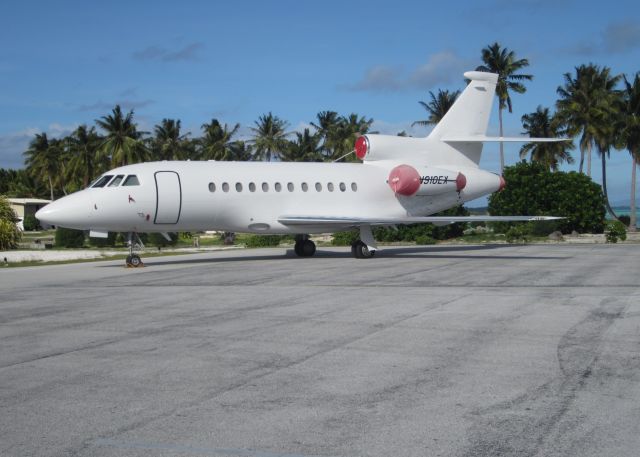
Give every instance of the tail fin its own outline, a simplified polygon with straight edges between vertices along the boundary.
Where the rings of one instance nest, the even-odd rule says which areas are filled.
[[[473,165],[477,166],[480,160],[483,145],[482,141],[464,141],[466,139],[486,137],[486,132],[493,102],[498,75],[491,73],[475,71],[463,73],[467,79],[471,80],[460,96],[427,138],[433,145],[437,151],[434,155],[447,162],[463,162],[459,165]],[[460,161],[456,161],[454,157],[461,154],[465,157]],[[435,143],[440,143],[436,147]]]

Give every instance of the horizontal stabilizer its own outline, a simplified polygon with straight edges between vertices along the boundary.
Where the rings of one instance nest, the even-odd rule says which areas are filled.
[[[516,142],[520,143],[541,142],[550,142],[571,141],[571,138],[547,138],[525,137],[493,137],[478,135],[473,135],[471,136],[465,136],[445,137],[440,140],[446,143],[473,143],[496,142]]]
[[[548,216],[435,216],[415,217],[393,218],[371,218],[327,217],[305,216],[282,216],[277,220],[284,225],[326,225],[349,226],[372,225],[394,225],[405,224],[426,223],[445,224],[459,222],[487,222],[538,221],[563,219],[562,217]]]

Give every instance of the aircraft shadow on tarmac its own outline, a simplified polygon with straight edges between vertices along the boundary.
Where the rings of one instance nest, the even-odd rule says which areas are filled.
[[[499,260],[522,260],[526,259],[551,260],[563,260],[566,256],[507,255],[490,255],[464,254],[470,251],[488,251],[521,247],[517,245],[497,245],[465,246],[426,246],[404,247],[386,247],[377,252],[375,258],[363,261],[375,262],[379,258],[400,258],[449,259],[484,260],[492,259]],[[151,257],[144,260],[148,266],[179,265],[250,261],[292,259],[309,260],[327,258],[353,258],[348,250],[335,251],[330,248],[319,248],[313,258],[301,258],[295,255],[293,249],[285,249],[281,255],[243,255],[226,257],[216,257],[208,256],[200,258],[181,259],[169,257],[163,258]],[[121,267],[118,264],[100,265],[106,268]]]

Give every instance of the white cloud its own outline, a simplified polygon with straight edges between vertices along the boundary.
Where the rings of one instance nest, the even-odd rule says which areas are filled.
[[[610,22],[600,33],[595,39],[590,39],[581,41],[562,50],[572,54],[587,56],[591,56],[605,54],[622,54],[631,51],[640,47],[640,24],[632,21]]]
[[[412,86],[419,89],[430,89],[438,85],[448,85],[458,80],[462,82],[462,75],[466,70],[470,70],[472,64],[456,55],[451,50],[431,55],[427,62],[416,69],[408,79],[408,83]]]
[[[40,129],[33,127],[29,127],[19,131],[4,134],[0,135],[0,168],[19,169],[24,167],[24,158],[23,154],[28,147],[30,142],[36,134],[45,132],[49,138],[59,138],[67,135],[77,128],[77,124],[61,125],[63,124],[54,123],[49,125],[47,129]]]
[[[425,63],[412,70],[407,74],[398,68],[382,65],[377,65],[368,69],[362,79],[354,84],[344,86],[347,90],[356,91],[381,92],[397,91],[413,89],[431,89],[438,85],[448,85],[458,80],[462,81],[462,75],[465,71],[475,67],[471,61],[460,57],[454,52],[449,50],[430,55]]]

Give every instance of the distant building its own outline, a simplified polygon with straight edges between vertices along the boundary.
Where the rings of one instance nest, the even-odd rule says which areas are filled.
[[[19,222],[16,224],[20,230],[24,230],[23,222],[25,217],[30,215],[34,216],[37,211],[51,202],[51,200],[28,198],[8,198],[11,207],[14,211],[19,219]]]

